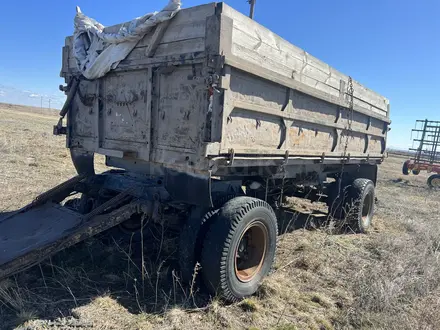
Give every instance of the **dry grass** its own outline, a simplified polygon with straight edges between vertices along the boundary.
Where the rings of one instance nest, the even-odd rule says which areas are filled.
[[[281,237],[275,270],[264,283],[256,296],[234,305],[226,305],[197,291],[196,285],[191,288],[183,287],[174,269],[172,237],[162,238],[160,233],[151,233],[151,241],[160,240],[161,250],[148,246],[143,272],[138,261],[139,246],[103,238],[93,239],[60,253],[40,266],[0,283],[0,329],[76,329],[80,328],[107,329],[280,329],[440,329],[440,262],[439,257],[440,243],[439,194],[426,188],[426,175],[403,177],[400,173],[403,158],[391,157],[381,167],[377,194],[379,199],[373,232],[368,235],[332,234],[327,229],[315,230],[300,229],[287,232]],[[51,136],[51,127],[56,122],[57,116],[12,111],[0,108],[0,182],[3,192],[0,196],[0,210],[17,208],[28,202],[37,194],[73,175],[74,171],[62,137]]]

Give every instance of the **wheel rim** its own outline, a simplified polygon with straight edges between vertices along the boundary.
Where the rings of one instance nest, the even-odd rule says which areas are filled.
[[[431,185],[435,188],[440,188],[440,178],[435,178],[431,180]]]
[[[369,226],[370,224],[371,216],[373,208],[374,202],[374,195],[372,191],[370,191],[365,197],[364,202],[362,208],[362,224],[364,228]]]
[[[235,252],[235,273],[237,278],[242,282],[248,282],[252,281],[262,268],[266,253],[268,240],[268,230],[261,221],[255,221],[246,227],[241,236]]]

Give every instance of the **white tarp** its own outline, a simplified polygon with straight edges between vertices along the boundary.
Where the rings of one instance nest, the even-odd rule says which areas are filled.
[[[140,40],[147,34],[159,23],[172,19],[181,8],[181,0],[169,0],[168,4],[162,11],[151,13],[135,19],[121,27],[118,33],[104,33],[104,26],[95,20],[83,14],[78,6],[77,13],[74,20],[75,32],[74,30],[73,52],[77,62],[78,68],[83,75],[88,79],[96,79],[103,76],[109,71],[117,67],[120,61],[126,58]]]

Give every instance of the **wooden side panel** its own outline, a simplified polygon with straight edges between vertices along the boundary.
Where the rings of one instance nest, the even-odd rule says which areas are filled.
[[[223,136],[221,144],[221,153],[227,153],[230,149],[234,149],[235,154],[283,154],[287,152],[292,156],[310,155],[319,157],[323,155],[338,157],[345,153],[362,157],[381,157],[386,134],[383,121],[361,113],[350,113],[347,109],[300,92],[289,89],[280,85],[236,69],[230,68],[230,87],[225,92],[225,105],[223,124]]]
[[[167,43],[202,37],[205,37],[206,22],[206,18],[215,14],[215,3],[211,3],[209,4],[183,9],[172,19],[160,43]],[[143,47],[148,45],[148,37],[150,34],[140,41],[137,47]]]
[[[162,57],[195,52],[204,52],[205,48],[205,38],[197,38],[186,40],[159,44],[155,52],[155,57]],[[120,63],[123,65],[129,61],[133,62],[140,61],[147,57],[146,52],[148,48],[147,46],[145,47],[138,47],[133,50],[125,60]]]
[[[225,134],[223,138],[225,148],[231,148],[235,150],[246,149],[252,149],[257,146],[260,151],[268,150],[268,151],[276,149],[280,143],[280,133],[282,129],[282,121],[277,117],[264,114],[257,116],[251,111],[238,108],[231,113],[230,119],[226,126]]]
[[[72,103],[72,107],[68,114],[71,126],[70,127],[72,136],[77,137],[88,138],[92,141],[95,141],[98,137],[98,101],[99,89],[97,81],[84,81],[86,80],[80,82],[77,94],[76,94]]]
[[[339,96],[340,84],[341,79],[347,83],[348,77],[301,49],[293,45],[251,19],[224,4],[222,14],[233,19],[233,32],[231,50],[232,54],[240,58],[264,68],[269,69],[281,75],[298,81],[334,96]],[[387,116],[389,101],[385,98],[363,86],[356,81],[353,81],[355,104],[363,107],[383,116]],[[346,83],[343,93],[347,93],[347,85]]]
[[[320,155],[324,152],[329,153],[332,147],[335,133],[331,128],[324,126],[319,127],[311,123],[301,122],[303,123],[297,123],[295,122],[289,127],[288,132],[287,149],[293,154],[300,154],[305,152],[315,150],[316,155]]]
[[[168,56],[199,52],[201,53],[205,51],[206,18],[215,14],[216,6],[215,2],[209,4],[183,9],[170,21],[168,26],[158,42],[156,50],[154,54],[154,58],[163,58],[165,62]],[[154,29],[149,33],[139,42],[134,50],[129,54],[127,58],[120,63],[120,67],[135,66],[141,64],[145,64],[145,60],[148,56],[147,53],[148,47],[152,41],[155,30]],[[70,56],[68,56],[68,67],[69,71],[76,72],[76,63],[72,51],[71,43],[72,37],[68,37],[70,40]],[[105,31],[111,33],[117,33],[122,26],[126,23],[105,27]],[[220,36],[212,36],[217,39]]]
[[[205,84],[196,77],[201,77],[202,71],[202,65],[192,66],[188,65],[178,67],[158,70],[155,75],[153,82],[156,90],[156,106],[153,107],[154,129],[154,149],[179,150],[183,152],[196,153],[203,139],[205,120],[208,110],[208,90]]]
[[[138,72],[111,74],[106,76],[104,79],[103,97],[105,101],[101,117],[104,122],[104,140],[120,140],[130,142],[148,142],[147,134],[146,130],[147,126],[145,115],[146,106],[148,99],[146,95],[147,75],[145,71],[136,71]]]

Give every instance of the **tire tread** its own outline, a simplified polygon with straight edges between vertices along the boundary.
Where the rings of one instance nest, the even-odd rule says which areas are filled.
[[[265,201],[250,197],[243,196],[231,200],[225,204],[212,224],[205,238],[202,251],[202,273],[207,285],[213,289],[218,291],[222,298],[231,302],[235,302],[239,300],[230,290],[227,283],[227,258],[229,249],[235,233],[240,222],[250,210],[258,207],[262,207],[270,211],[274,219],[276,219],[274,211]],[[275,220],[276,232],[278,235],[278,228],[277,223]]]
[[[362,220],[362,204],[360,199],[364,194],[366,190],[369,185],[373,184],[371,180],[363,178],[359,178],[354,180],[351,186],[349,197],[349,203],[352,207],[352,209],[349,213],[347,220],[352,227],[357,232],[365,233],[369,229],[363,227]]]

